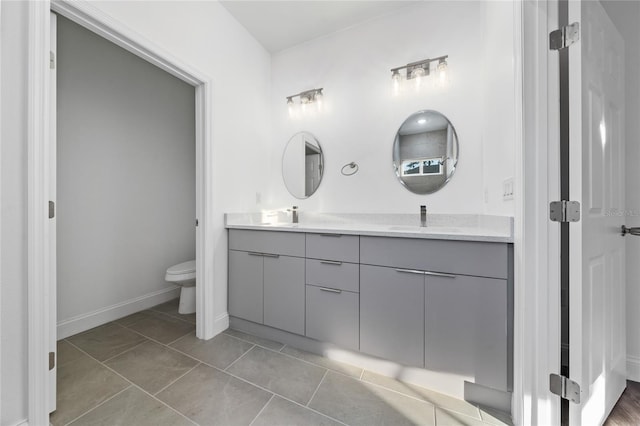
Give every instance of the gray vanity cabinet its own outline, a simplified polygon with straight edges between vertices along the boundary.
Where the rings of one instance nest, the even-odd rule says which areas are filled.
[[[407,365],[423,367],[424,359],[424,345],[425,329],[424,325],[425,297],[424,274],[392,268],[366,265],[360,265],[360,351],[398,362]]]
[[[305,235],[298,233],[244,230],[229,230],[229,315],[299,334],[304,334],[305,316]]]
[[[473,382],[495,389],[508,391],[508,351],[507,308],[509,304],[507,297],[508,292],[506,280],[459,275],[450,277],[426,276],[425,283],[425,368],[434,371],[452,372],[467,377],[474,378]]]
[[[230,315],[234,316],[258,323],[263,323],[263,257],[249,252],[237,251],[229,250],[229,311]]]

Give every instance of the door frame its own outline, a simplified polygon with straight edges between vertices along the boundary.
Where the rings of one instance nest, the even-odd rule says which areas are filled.
[[[50,342],[49,331],[49,305],[51,280],[49,275],[50,239],[48,224],[49,178],[50,110],[49,54],[51,48],[50,31],[50,12],[55,12],[86,28],[187,83],[195,88],[196,136],[196,217],[199,223],[196,229],[196,257],[200,261],[196,271],[197,288],[196,336],[206,340],[223,330],[214,318],[214,289],[213,264],[204,260],[214,258],[213,218],[214,196],[213,192],[212,79],[185,62],[178,59],[84,0],[70,1],[43,0],[29,2],[28,35],[28,122],[27,163],[28,193],[27,242],[28,288],[27,292],[28,330],[28,424],[49,424],[49,381],[48,356]]]
[[[558,28],[558,0],[519,0],[522,8],[522,91],[522,137],[517,154],[516,181],[522,183],[515,193],[522,196],[516,199],[515,241],[520,250],[516,250],[515,327],[514,354],[515,358],[513,411],[515,424],[560,424],[560,398],[549,391],[549,373],[560,373],[561,355],[560,314],[560,225],[549,220],[549,201],[560,200],[560,151],[559,62],[556,52],[550,51],[548,42],[549,32]]]

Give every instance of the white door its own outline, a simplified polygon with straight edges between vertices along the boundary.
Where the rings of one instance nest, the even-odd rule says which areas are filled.
[[[57,277],[56,236],[56,221],[57,211],[49,220],[49,257],[48,261],[49,295],[48,299],[49,307],[49,351],[53,353],[55,364],[49,375],[49,412],[56,411],[56,394],[57,388],[56,384],[57,366]],[[50,116],[49,159],[49,199],[53,202],[57,202],[56,185],[56,166],[57,162],[56,123],[57,118],[56,109],[57,96],[56,85],[56,65],[50,69]],[[54,62],[57,58],[57,22],[55,13],[50,13],[50,20],[51,50]]]
[[[619,230],[624,223],[625,195],[624,184],[624,42],[599,1],[582,1],[569,1],[569,23],[580,22],[580,41],[569,48],[570,168],[570,199],[581,203],[581,221],[570,224],[570,297],[569,377],[581,386],[581,399],[579,404],[570,404],[570,425],[599,425],[605,420],[626,385],[625,268],[625,241]]]

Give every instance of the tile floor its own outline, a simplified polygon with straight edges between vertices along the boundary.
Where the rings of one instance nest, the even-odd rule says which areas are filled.
[[[58,407],[50,419],[53,425],[300,425],[493,425],[505,425],[505,414],[483,410],[471,404],[422,388],[401,382],[271,341],[230,329],[206,342],[195,338],[195,315],[182,316],[177,313],[177,301],[172,301],[60,341],[58,345]]]

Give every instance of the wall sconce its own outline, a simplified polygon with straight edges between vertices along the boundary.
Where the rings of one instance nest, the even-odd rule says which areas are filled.
[[[322,111],[323,99],[323,87],[318,89],[313,89],[304,91],[294,95],[287,96],[286,100],[288,107],[289,112],[289,116],[292,117],[297,115],[297,109],[296,104],[294,100],[295,96],[299,98],[299,104],[303,114],[307,112],[307,106],[315,103],[318,111]]]
[[[392,83],[394,95],[400,94],[399,93],[404,80],[414,80],[416,90],[419,90],[425,78],[431,76],[431,63],[437,63],[434,68],[434,70],[438,75],[437,83],[444,88],[447,82],[447,69],[448,65],[447,61],[448,55],[438,57],[414,62],[405,65],[391,69],[392,75]],[[400,72],[401,70],[405,70],[405,77]]]

